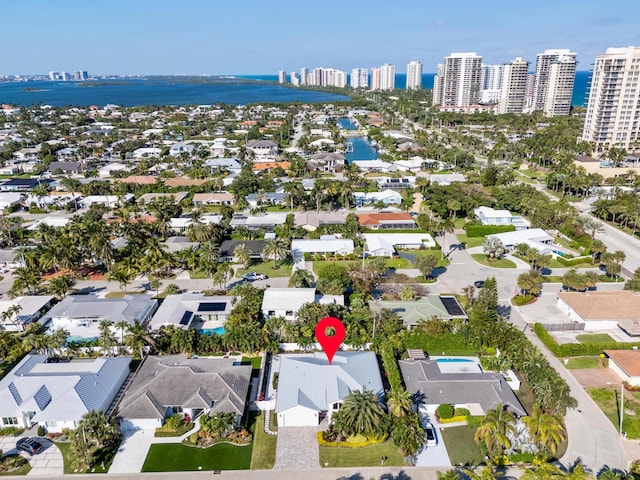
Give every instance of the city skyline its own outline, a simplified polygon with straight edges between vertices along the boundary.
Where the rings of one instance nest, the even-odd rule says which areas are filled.
[[[346,3],[329,0],[321,6],[284,0],[276,5],[250,0],[241,3],[194,1],[178,10],[174,2],[141,0],[136,2],[113,0],[107,4],[71,0],[49,3],[27,0],[4,5],[6,22],[0,34],[0,43],[11,46],[0,65],[0,75],[26,75],[45,74],[50,71],[75,71],[78,65],[95,74],[192,74],[229,75],[274,74],[279,70],[298,71],[301,65],[323,65],[348,72],[357,67],[368,68],[385,64],[397,65],[403,74],[408,61],[421,61],[424,73],[434,73],[444,57],[455,51],[476,51],[487,64],[507,63],[519,56],[532,63],[537,54],[546,49],[567,48],[578,54],[578,70],[590,70],[596,56],[613,47],[624,47],[640,44],[635,21],[640,13],[640,3],[632,0],[619,0],[605,10],[597,0],[554,2],[546,0],[531,4],[509,4],[494,0],[479,2],[460,0],[454,9],[445,5],[415,4],[392,15],[393,11],[360,1]]]

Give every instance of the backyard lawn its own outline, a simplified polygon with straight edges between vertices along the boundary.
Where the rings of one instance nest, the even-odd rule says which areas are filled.
[[[449,427],[440,429],[441,435],[444,440],[452,465],[479,465],[484,461],[484,457],[480,449],[473,439],[476,429],[477,428],[466,426]]]
[[[275,463],[276,455],[277,436],[265,434],[263,426],[264,424],[264,412],[261,412],[257,418],[255,426],[253,452],[252,453],[250,466],[252,470],[259,469],[272,469]]]
[[[277,262],[278,268],[273,269],[273,261],[265,262],[260,262],[250,265],[248,269],[239,268],[236,273],[236,277],[240,278],[245,274],[252,272],[254,272],[267,275],[269,277],[286,277],[291,275],[292,271],[292,262],[288,260]]]
[[[462,243],[466,243],[467,247],[467,248],[471,248],[480,246],[484,245],[485,237],[469,237],[465,234],[458,234],[457,237],[459,242]]]
[[[617,429],[619,427],[620,385],[603,388],[585,388],[586,391],[610,420]],[[638,393],[634,393],[632,400],[626,395],[624,401],[624,413],[622,430],[627,433],[627,438],[634,439],[640,438],[640,402],[638,399]]]
[[[472,258],[477,262],[483,265],[494,268],[516,268],[515,263],[505,258],[501,258],[494,261],[489,261],[485,254],[471,254]]]
[[[184,445],[180,443],[169,443],[167,444],[152,444],[150,448],[142,468],[142,472],[155,472],[211,470],[236,470],[249,469],[252,455],[252,444],[245,446],[237,446],[225,443],[214,445],[208,448],[200,448]]]
[[[568,362],[564,365],[568,369],[579,369],[594,368],[598,368],[602,367],[601,363],[601,359],[598,357],[591,356],[589,357],[575,357],[569,358]]]
[[[616,342],[612,337],[607,334],[580,334],[575,337],[580,343],[587,344],[612,343]]]
[[[384,466],[402,466],[406,465],[401,451],[390,441],[383,442],[385,443],[358,448],[319,446],[319,452],[320,466],[325,467],[350,467],[373,466],[380,466],[382,456],[388,457]]]

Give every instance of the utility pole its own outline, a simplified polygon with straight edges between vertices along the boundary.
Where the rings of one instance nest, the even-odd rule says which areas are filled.
[[[622,437],[623,433],[622,429],[623,427],[624,404],[624,383],[622,383],[621,386],[621,393],[620,412],[619,433]]]

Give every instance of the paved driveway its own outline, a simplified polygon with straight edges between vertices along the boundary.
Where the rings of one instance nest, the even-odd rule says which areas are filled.
[[[24,436],[29,436],[27,431],[26,434],[17,437],[11,436],[6,436],[0,437],[0,448],[4,454],[9,454],[20,453],[24,458],[28,459],[32,468],[28,475],[31,476],[38,476],[51,477],[63,474],[63,458],[61,453],[57,446],[47,439],[41,438],[40,440],[44,448],[42,452],[33,456],[23,452],[19,452],[15,447],[18,440]]]
[[[278,427],[278,438],[276,452],[276,459],[274,470],[315,470],[319,469],[319,448],[316,435],[319,427]]]
[[[139,473],[141,470],[151,445],[155,439],[153,429],[132,430],[125,432],[124,437],[111,465],[108,473]],[[170,440],[177,441],[175,437]]]
[[[451,467],[451,464],[444,440],[443,442],[441,432],[436,423],[432,422],[436,430],[436,436],[438,441],[436,446],[426,447],[425,445],[422,450],[418,452],[416,466],[423,467],[436,467],[447,468]]]

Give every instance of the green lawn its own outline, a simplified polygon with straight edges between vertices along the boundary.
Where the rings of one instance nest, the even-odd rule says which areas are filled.
[[[484,457],[480,449],[473,439],[476,429],[465,425],[465,426],[450,427],[441,429],[440,433],[445,443],[452,465],[476,465],[480,464],[484,461]]]
[[[277,263],[277,268],[273,270],[273,261],[265,262],[260,262],[250,265],[248,269],[238,269],[235,277],[240,278],[245,274],[253,272],[264,274],[270,277],[286,277],[291,275],[292,271],[292,263],[289,259],[288,261],[282,261]]]
[[[236,470],[249,469],[252,455],[252,444],[245,446],[237,446],[229,444],[217,444],[207,448],[200,448],[184,445],[180,443],[170,443],[168,444],[152,444],[150,448],[142,468],[142,472],[155,472],[211,470]]]
[[[56,442],[55,444],[61,452],[63,457],[64,468],[63,470],[65,474],[84,473],[107,473],[111,465],[119,444],[112,450],[103,450],[102,454],[97,454],[95,464],[88,472],[80,472],[71,465],[73,461],[73,456],[71,450],[71,442]],[[102,467],[103,463],[102,460],[104,460],[104,468]]]
[[[485,237],[469,237],[465,234],[459,234],[458,236],[457,234],[458,241],[461,243],[466,243],[468,249],[469,248],[476,247],[484,245]]]
[[[568,369],[578,369],[593,368],[597,368],[601,367],[601,362],[599,357],[573,357],[568,360],[565,366]]]
[[[255,356],[251,357],[243,356],[241,359],[241,364],[246,365],[251,365],[253,370],[259,370],[261,366],[261,362],[262,358],[261,356]]]
[[[471,254],[472,258],[477,262],[483,265],[488,266],[494,268],[516,268],[515,263],[510,260],[503,258],[498,259],[494,261],[489,261],[486,255],[482,254]]]
[[[580,334],[575,337],[580,343],[587,344],[610,343],[616,342],[613,338],[607,334]]]
[[[252,470],[263,469],[270,469],[274,467],[276,456],[276,452],[277,436],[265,434],[263,426],[264,422],[264,412],[261,412],[257,418],[255,426],[253,452],[252,453],[250,467]]]
[[[610,420],[618,430],[619,424],[620,385],[603,388],[585,388],[587,392]],[[636,399],[631,399],[625,396],[624,403],[623,431],[627,433],[627,438],[634,439],[640,438],[640,402]]]
[[[406,465],[401,451],[390,441],[383,442],[385,443],[358,448],[337,447],[319,446],[319,452],[320,466],[325,467],[351,467],[380,466],[382,457],[387,456],[385,466],[402,466]]]

